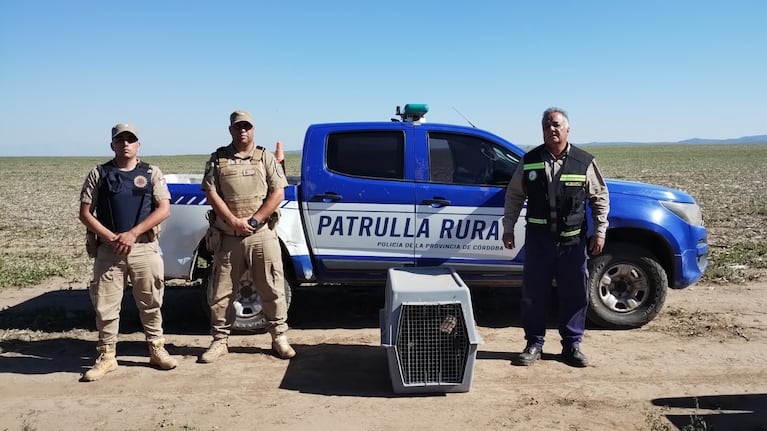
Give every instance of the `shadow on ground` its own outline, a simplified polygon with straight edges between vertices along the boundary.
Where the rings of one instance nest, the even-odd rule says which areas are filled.
[[[293,292],[289,315],[289,326],[298,329],[324,329],[343,328],[354,329],[379,327],[379,311],[384,305],[384,288],[355,288],[331,286],[301,287]],[[80,289],[50,291],[0,311],[0,329],[24,329],[48,332],[61,332],[79,329],[95,331],[94,315],[87,290]],[[164,330],[168,334],[205,335],[209,334],[208,321],[202,307],[199,287],[186,287],[166,287],[163,309]],[[519,288],[502,289],[478,288],[471,291],[475,322],[480,326],[499,328],[519,325]],[[130,290],[126,290],[122,305],[120,328],[121,332],[141,331],[141,325]]]
[[[355,288],[331,286],[301,287],[294,292],[289,314],[291,327],[302,329],[320,329],[343,328],[352,329],[380,327],[379,320],[379,312],[384,306],[384,288]],[[480,326],[499,328],[519,325],[519,289],[513,288],[506,289],[477,288],[472,290],[472,302],[475,321]]]
[[[24,329],[47,332],[62,332],[79,329],[91,331],[95,330],[95,316],[87,290],[81,289],[62,290],[49,291],[6,309],[0,311],[0,330]],[[167,287],[163,307],[164,329],[167,334],[208,334],[207,320],[200,305],[200,295],[197,289],[182,287]],[[133,298],[129,290],[125,290],[120,317],[120,333],[141,331],[142,328]]]
[[[91,367],[96,354],[94,341],[70,337],[28,340],[23,338],[17,339],[8,339],[0,342],[0,373],[11,373],[29,375],[38,375],[62,372],[81,373]],[[149,367],[147,346],[146,342],[121,340],[119,344],[120,366],[134,367]],[[184,349],[168,343],[166,347],[171,354],[177,354]],[[140,361],[123,359],[130,356],[141,357]]]
[[[698,396],[659,398],[651,400],[654,405],[671,408],[672,410],[664,416],[678,429],[705,430],[736,430],[767,431],[767,394],[763,393],[751,394],[706,395]],[[673,413],[673,409],[693,410],[692,414]]]
[[[387,370],[387,359],[386,352],[377,346],[331,344],[320,344],[300,348],[300,354],[291,361],[279,388],[305,393],[337,396],[388,397],[394,396],[391,381],[388,375],[381,370]]]

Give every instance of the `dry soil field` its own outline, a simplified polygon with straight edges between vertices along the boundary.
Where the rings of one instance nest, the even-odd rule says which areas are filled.
[[[232,353],[216,364],[197,364],[196,357],[208,343],[207,328],[195,289],[180,287],[168,288],[164,310],[169,351],[181,361],[178,369],[165,372],[148,367],[145,347],[130,296],[125,297],[118,356],[120,368],[100,382],[78,383],[79,374],[93,362],[96,335],[86,291],[88,268],[82,249],[82,230],[76,222],[77,195],[83,176],[99,159],[0,159],[0,351],[0,430],[121,430],[328,429],[351,430],[429,429],[610,430],[767,430],[767,284],[764,280],[767,201],[762,172],[767,146],[627,147],[593,148],[608,176],[674,186],[692,193],[703,207],[710,236],[712,266],[703,281],[685,290],[670,292],[662,315],[643,328],[629,331],[588,330],[583,346],[592,363],[586,369],[573,369],[558,361],[556,330],[552,330],[542,362],[528,368],[509,365],[524,344],[518,313],[518,290],[478,290],[473,293],[475,316],[484,344],[479,345],[470,392],[421,396],[396,395],[392,390],[385,351],[380,346],[378,311],[383,302],[380,290],[299,289],[290,310],[291,337],[299,356],[285,362],[270,355],[268,335],[244,335],[232,337]],[[166,173],[200,170],[202,157],[146,158],[163,166]],[[30,185],[24,181],[30,170],[50,170],[50,180]]]
[[[573,369],[558,361],[555,328],[542,362],[528,368],[509,365],[523,345],[515,292],[479,291],[473,297],[479,331],[484,341],[477,354],[470,392],[419,397],[394,394],[376,323],[383,296],[369,291],[299,291],[291,308],[291,337],[299,356],[287,362],[270,355],[268,335],[235,336],[231,341],[232,353],[215,364],[196,364],[196,357],[208,343],[207,328],[195,291],[182,288],[168,289],[165,308],[168,350],[181,361],[177,370],[159,371],[147,366],[146,350],[132,303],[125,301],[118,369],[97,383],[80,383],[77,378],[93,359],[95,334],[86,291],[61,289],[66,283],[54,279],[36,288],[3,290],[0,305],[6,308],[0,361],[0,430],[237,430],[241,429],[324,430],[470,430],[680,430],[701,420],[706,426],[687,429],[766,430],[767,422],[767,282],[738,285],[697,285],[685,291],[671,291],[663,315],[643,328],[629,331],[611,331],[589,328],[583,346],[592,363],[587,369]]]

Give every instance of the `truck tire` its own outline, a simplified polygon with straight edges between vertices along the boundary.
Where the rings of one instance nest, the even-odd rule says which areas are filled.
[[[267,322],[262,310],[260,298],[252,285],[250,280],[246,275],[241,282],[240,292],[235,299],[234,303],[235,311],[235,319],[232,325],[232,331],[238,333],[264,333],[267,328]],[[208,271],[202,279],[201,287],[202,305],[205,312],[206,316],[210,317],[209,299],[212,295],[213,289],[213,280]],[[289,279],[286,276],[284,283],[286,307],[290,307],[292,296],[292,287]]]
[[[641,327],[655,318],[664,304],[668,288],[668,279],[665,271],[653,255],[646,250],[629,244],[617,244],[607,248],[602,254],[589,259],[588,298],[589,306],[587,316],[591,322],[601,327],[612,329],[629,329]]]

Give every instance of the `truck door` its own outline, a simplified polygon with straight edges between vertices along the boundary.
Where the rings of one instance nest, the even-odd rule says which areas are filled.
[[[522,155],[522,151],[515,152],[510,145],[503,145],[490,136],[433,129],[424,131],[428,148],[428,169],[415,171],[428,173],[418,180],[416,190],[416,223],[425,231],[424,225],[428,225],[428,235],[416,235],[415,256],[417,266],[448,265],[454,267],[468,281],[475,277],[482,278],[484,282],[492,282],[493,276],[501,280],[508,278],[509,272],[521,272],[522,264],[521,247],[524,241],[524,221],[515,225],[516,248],[512,250],[504,249],[501,239],[503,232],[502,219],[506,187]]]
[[[368,126],[358,130],[313,130],[309,148],[305,145],[303,158],[302,195],[307,233],[318,270],[328,272],[326,279],[341,281],[381,280],[388,268],[395,266],[412,266],[414,257],[414,184],[408,170],[412,164],[412,155],[406,155],[408,136],[412,128],[394,123],[390,126],[380,125],[373,130]]]

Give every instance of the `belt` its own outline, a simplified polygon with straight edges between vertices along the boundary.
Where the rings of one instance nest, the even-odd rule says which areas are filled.
[[[153,241],[153,239],[150,239],[150,235],[147,233],[146,233],[139,235],[136,239],[136,243],[148,243]]]

